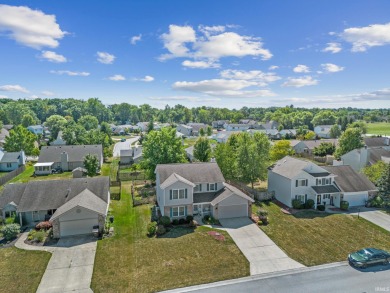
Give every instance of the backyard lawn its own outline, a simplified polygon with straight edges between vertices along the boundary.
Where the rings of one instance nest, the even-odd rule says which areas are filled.
[[[218,241],[206,233],[211,229],[199,227],[195,230],[188,228],[175,228],[160,238],[147,238],[146,233],[146,227],[150,220],[150,206],[144,205],[133,208],[131,203],[130,190],[130,182],[122,184],[122,195],[120,201],[112,201],[110,209],[115,217],[114,226],[116,235],[112,238],[99,241],[97,251],[92,282],[92,288],[94,292],[153,292],[167,289],[241,277],[249,275],[249,264],[232,240],[225,232],[220,232],[226,237],[225,241]]]
[[[280,207],[273,203],[268,204],[270,205],[262,204],[261,208],[269,211],[268,218],[270,223],[266,226],[261,226],[261,228],[271,239],[293,259],[307,266],[310,266],[346,260],[348,253],[358,250],[365,247],[374,247],[382,249],[390,250],[390,233],[387,231],[357,216],[336,214],[328,214],[323,212],[311,211],[301,211],[294,215],[288,215],[281,212]],[[254,204],[252,207],[254,213],[260,207]]]
[[[34,172],[34,168],[32,164],[28,164],[25,171],[14,178],[7,183],[23,183],[36,180],[48,180],[65,179],[72,178],[72,172],[65,172],[57,174],[53,174],[41,176],[37,176],[35,177],[33,176]]]
[[[367,123],[367,132],[368,134],[383,135],[390,135],[390,123],[383,122],[380,122],[376,123]]]
[[[18,249],[14,247],[8,248],[0,248],[0,293],[13,292],[35,292],[38,287],[45,270],[48,262],[51,256],[51,253],[39,251],[27,251]]]

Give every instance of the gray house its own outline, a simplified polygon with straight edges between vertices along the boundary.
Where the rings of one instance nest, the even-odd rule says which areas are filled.
[[[30,125],[32,126],[28,126],[27,129],[31,132],[37,135],[39,134],[43,135],[44,131],[44,127],[41,125]]]
[[[182,134],[187,137],[192,136],[192,127],[184,124],[179,124],[176,129],[177,131],[178,132]]]
[[[251,216],[251,205],[254,200],[236,188],[226,183],[225,180],[217,163],[193,163],[189,164],[159,164],[156,168],[156,184],[157,200],[161,215],[170,217],[171,219],[184,218],[188,215],[210,215],[218,219],[224,218],[247,217]]]
[[[369,147],[365,146],[365,147],[358,149],[353,150],[341,156],[341,160],[344,165],[350,165],[355,171],[359,172],[363,168],[367,166],[371,166],[379,161],[390,162],[390,149],[383,147]]]
[[[3,172],[7,172],[15,170],[26,163],[27,158],[26,157],[24,151],[16,152],[4,152],[0,150],[0,171]]]
[[[78,167],[84,167],[84,158],[89,154],[97,156],[99,163],[99,169],[103,163],[103,150],[102,145],[65,145],[63,146],[48,146],[42,147],[40,153],[38,161],[34,166],[36,176],[37,175],[44,175],[51,174],[53,169],[60,168],[64,171],[71,171]]]
[[[143,151],[142,146],[135,146],[130,149],[122,150],[120,150],[120,164],[125,165],[133,164],[136,163],[136,164],[140,162],[143,158]]]
[[[312,153],[315,147],[317,147],[322,143],[326,142],[327,143],[331,143],[335,146],[337,147],[338,143],[338,139],[323,139],[319,140],[307,140],[301,141],[294,146],[293,147],[294,151],[298,154],[301,154],[312,155]]]
[[[0,215],[4,218],[11,213],[16,213],[19,217],[21,226],[33,226],[42,221],[51,221],[53,225],[53,234],[56,239],[65,236],[84,234],[91,234],[98,226],[99,232],[103,232],[106,217],[110,201],[109,184],[109,177],[97,177],[93,178],[88,178],[61,180],[31,181],[27,183],[13,184],[7,184],[0,196]]]

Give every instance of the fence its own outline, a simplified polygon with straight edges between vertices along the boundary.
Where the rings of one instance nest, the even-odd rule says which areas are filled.
[[[243,183],[229,180],[228,183],[232,185],[251,197],[252,198],[259,201],[263,201],[272,199],[274,197],[274,193],[272,192],[264,192],[257,190],[253,189],[249,187]]]
[[[144,172],[130,172],[132,173],[124,172],[118,172],[118,176],[119,180],[124,181],[141,180],[147,180],[147,178]]]
[[[110,195],[112,200],[120,200],[121,196],[121,182],[119,181],[111,181],[110,184]]]
[[[0,177],[0,186],[4,185],[6,183],[14,178],[20,174],[25,171],[26,167],[24,165],[20,167],[19,168],[14,170],[10,172],[4,176]]]

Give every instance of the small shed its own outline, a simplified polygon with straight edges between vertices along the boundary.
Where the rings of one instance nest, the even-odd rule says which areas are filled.
[[[87,175],[87,171],[86,169],[81,167],[78,167],[73,170],[72,169],[73,178],[82,178],[87,176],[86,173]]]

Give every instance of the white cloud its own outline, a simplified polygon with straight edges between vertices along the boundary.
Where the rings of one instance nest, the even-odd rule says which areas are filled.
[[[134,45],[138,42],[141,41],[142,37],[142,34],[138,34],[140,35],[134,36],[132,37],[130,41],[131,44]]]
[[[62,39],[67,32],[61,30],[59,25],[57,24],[55,15],[49,15],[37,10],[33,10],[24,6],[18,6],[0,5],[0,31],[5,33],[10,38],[23,45],[37,49],[44,47],[56,48],[59,44],[58,40]]]
[[[56,70],[51,70],[50,73],[61,75],[78,76],[88,76],[91,74],[88,72],[77,72],[65,70],[61,70],[55,71]]]
[[[342,39],[352,44],[351,52],[363,52],[372,47],[377,46],[381,46],[390,44],[390,23],[385,24],[375,24],[364,27],[354,27],[345,29],[340,35]]]
[[[260,39],[250,36],[243,36],[233,32],[225,31],[228,26],[199,26],[198,29],[200,36],[196,36],[196,31],[190,26],[185,26],[169,25],[169,33],[164,33],[161,37],[165,47],[170,53],[159,56],[159,60],[162,61],[169,59],[181,57],[194,58],[194,61],[212,60],[216,62],[221,58],[226,57],[242,57],[249,56],[260,57],[264,60],[269,60],[272,56],[269,50],[263,48],[263,44]]]
[[[62,55],[56,53],[52,51],[42,51],[42,53],[40,57],[47,60],[51,62],[58,63],[62,63],[67,62],[67,58]]]
[[[324,70],[329,73],[333,73],[343,71],[344,69],[345,68],[331,63],[327,63],[325,64],[321,64],[321,65],[323,69]]]
[[[133,80],[146,82],[150,82],[154,81],[154,77],[147,75],[145,77],[141,78],[136,78]]]
[[[193,92],[206,94],[211,96],[228,97],[257,98],[255,97],[276,96],[273,92],[268,89],[256,90],[244,90],[249,87],[256,86],[257,82],[245,80],[225,79],[212,79],[210,80],[203,80],[198,82],[194,82],[180,81],[174,83],[172,87],[175,90],[180,90]]]
[[[19,85],[2,85],[4,86],[0,86],[0,91],[14,92],[29,93],[29,91],[25,88]]]
[[[41,94],[45,96],[53,96],[56,94],[54,92],[48,91],[42,91]]]
[[[196,61],[186,60],[182,62],[182,66],[192,68],[206,69],[207,68],[219,68],[221,64],[217,63],[216,63],[210,60],[208,61]]]
[[[106,52],[97,52],[97,57],[98,55],[97,61],[104,64],[112,64],[114,61],[116,57],[113,55]]]
[[[32,100],[37,99],[40,97],[36,95],[30,95],[32,96],[28,97],[28,99]]]
[[[256,85],[259,86],[265,86],[270,83],[282,79],[274,73],[265,73],[259,70],[246,71],[242,70],[237,70],[227,69],[229,70],[224,70],[220,72],[220,76],[223,78],[228,79],[245,80],[249,80],[253,81],[257,83]]]
[[[0,99],[7,99],[8,97],[9,96],[1,95],[0,94]]]
[[[123,81],[127,79],[123,76],[118,74],[108,77],[109,80],[116,81]]]
[[[342,50],[341,45],[340,43],[330,42],[331,43],[327,43],[327,47],[322,50],[324,52],[329,52],[334,54],[340,52]]]
[[[148,99],[152,100],[159,101],[179,101],[198,102],[216,102],[222,100],[219,98],[204,98],[189,96],[171,96],[167,97],[151,97]]]
[[[273,65],[268,68],[270,70],[275,70],[279,68],[279,66]]]
[[[285,82],[281,85],[284,87],[295,87],[299,88],[305,86],[315,85],[318,84],[318,80],[313,79],[311,76],[302,76],[304,77],[294,78],[289,77],[286,82]]]
[[[302,64],[298,65],[294,68],[293,69],[294,72],[299,73],[306,73],[310,72],[310,70],[308,66],[304,65],[300,65]]]

